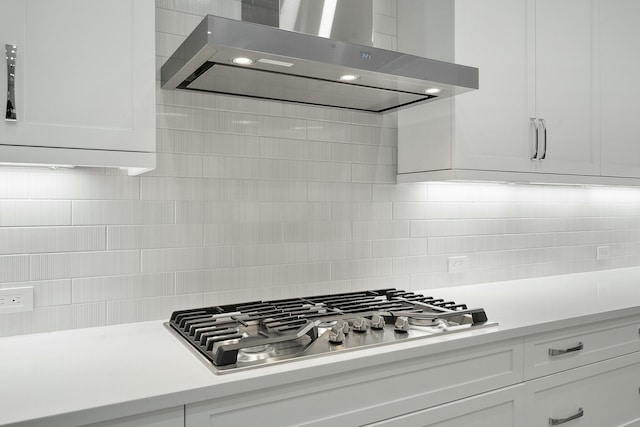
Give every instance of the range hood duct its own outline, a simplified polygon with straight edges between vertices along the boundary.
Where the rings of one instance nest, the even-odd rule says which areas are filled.
[[[242,0],[242,21],[211,15],[206,16],[161,68],[162,88],[189,90],[380,113],[416,104],[449,97],[478,88],[478,70],[474,68],[377,48],[371,46],[372,9],[370,0]],[[237,63],[237,58],[247,58],[245,65]]]

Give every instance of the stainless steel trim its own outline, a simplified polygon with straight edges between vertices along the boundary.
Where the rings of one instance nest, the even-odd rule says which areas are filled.
[[[546,121],[543,119],[539,119],[539,121],[542,126],[543,132],[542,131],[544,142],[544,146],[542,157],[541,155],[540,160],[544,160],[546,158],[547,150],[547,134]]]
[[[530,122],[533,124],[535,131],[535,149],[534,153],[530,159],[533,160],[537,160],[537,158],[539,150],[539,131],[538,127],[537,120],[536,118],[530,118]]]
[[[17,46],[10,44],[5,44],[5,49],[7,68],[7,99],[5,117],[5,121],[17,121],[17,114],[15,94],[15,80],[17,57],[17,53],[18,49]]]
[[[579,408],[577,413],[569,417],[562,419],[549,418],[549,425],[553,425],[551,426],[563,424],[570,421],[574,420],[583,416],[584,412],[582,408]]]
[[[583,350],[584,346],[582,342],[579,342],[577,346],[565,349],[549,349],[549,355],[552,356],[556,356],[573,352],[577,352],[578,351]]]

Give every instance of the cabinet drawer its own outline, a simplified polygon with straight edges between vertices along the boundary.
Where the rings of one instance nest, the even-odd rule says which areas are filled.
[[[579,327],[563,329],[555,332],[536,335],[525,338],[525,347],[524,375],[525,379],[531,379],[555,373],[640,350],[640,318],[636,316]]]
[[[350,426],[363,425],[420,410],[517,383],[522,380],[522,343],[520,339],[506,342],[466,349],[458,352],[451,352],[406,359],[399,353],[393,362],[292,383],[248,393],[186,406],[186,427],[251,425],[260,419],[260,426]],[[327,371],[327,366],[319,366],[318,369]]]
[[[517,425],[517,420],[523,405],[520,396],[523,385],[518,385],[483,394],[421,411],[414,412],[409,414],[368,425],[368,427],[457,427],[462,426],[485,427],[512,427]]]
[[[634,353],[622,356],[543,378],[526,383],[525,394],[532,398],[527,417],[529,427],[555,425],[589,427],[607,427],[634,426],[640,418],[640,353]],[[556,424],[552,424],[551,420],[555,420]]]

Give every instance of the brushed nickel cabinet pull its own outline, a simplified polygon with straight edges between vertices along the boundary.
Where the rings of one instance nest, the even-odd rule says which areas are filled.
[[[533,160],[537,160],[538,153],[539,149],[539,131],[538,127],[537,120],[536,118],[530,118],[530,122],[533,124],[535,131],[535,149],[534,153],[530,159]]]
[[[543,152],[540,158],[540,160],[544,160],[546,158],[548,142],[547,139],[547,134],[546,121],[543,119],[539,119],[539,121],[542,126],[542,132],[544,143],[543,148]]]
[[[18,47],[11,44],[5,44],[5,50],[7,66],[7,98],[5,118],[6,121],[17,121],[17,114],[15,96],[15,80],[17,56]]]
[[[549,355],[552,356],[556,356],[568,353],[579,351],[583,349],[584,347],[582,342],[579,342],[577,346],[565,349],[549,349]]]
[[[563,424],[570,421],[574,420],[583,416],[584,412],[582,408],[578,408],[578,413],[567,418],[561,419],[549,418],[549,425],[553,425],[551,426]]]

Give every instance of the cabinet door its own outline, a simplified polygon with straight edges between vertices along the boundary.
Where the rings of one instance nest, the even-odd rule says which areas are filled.
[[[545,159],[538,162],[538,171],[544,173],[594,175],[600,174],[599,141],[597,134],[597,116],[595,108],[596,80],[594,76],[594,33],[593,28],[594,6],[592,0],[534,0],[529,17],[533,32],[535,59],[535,112],[532,116],[544,119],[546,123],[547,135]]]
[[[330,373],[318,378],[310,378],[280,386],[187,405],[185,409],[185,423],[187,427],[251,425],[260,419],[260,425],[269,427],[302,426],[312,427],[365,425],[504,387],[512,386],[522,380],[522,346],[519,340],[495,343],[458,352],[435,354],[406,358],[391,353],[387,363],[366,367],[361,366],[364,361],[355,361],[353,370]],[[502,416],[508,408],[497,408],[497,416]],[[317,368],[326,369],[329,365]]]
[[[608,427],[631,426],[637,423],[640,416],[640,396],[638,392],[640,384],[640,353],[628,355],[570,370],[526,383],[525,399],[529,396],[529,402],[526,419],[531,427],[553,425],[552,420],[558,422],[565,421],[567,426],[594,427]]]
[[[601,80],[601,132],[602,174],[608,176],[640,177],[640,128],[637,124],[640,113],[640,87],[637,82],[637,71],[640,67],[640,50],[638,46],[640,31],[637,20],[640,15],[640,3],[636,0],[604,0],[599,3],[600,10]]]
[[[455,5],[455,62],[479,68],[480,86],[479,90],[455,97],[454,168],[528,172],[534,171],[536,163],[529,159],[533,152],[533,139],[530,134],[529,115],[531,99],[528,85],[527,26],[527,0],[456,0]]]
[[[17,111],[17,122],[0,121],[0,144],[24,146],[55,147],[150,152],[155,151],[155,105],[154,0],[55,0],[1,0],[0,5],[0,48],[4,54],[5,42],[16,46],[15,107]],[[0,99],[6,104],[6,64],[0,66]]]
[[[522,403],[521,390],[522,386],[519,385],[502,389],[498,391],[483,394],[425,410],[416,412],[368,425],[372,427],[457,427],[462,426],[485,427],[512,427],[521,425],[522,413]]]

